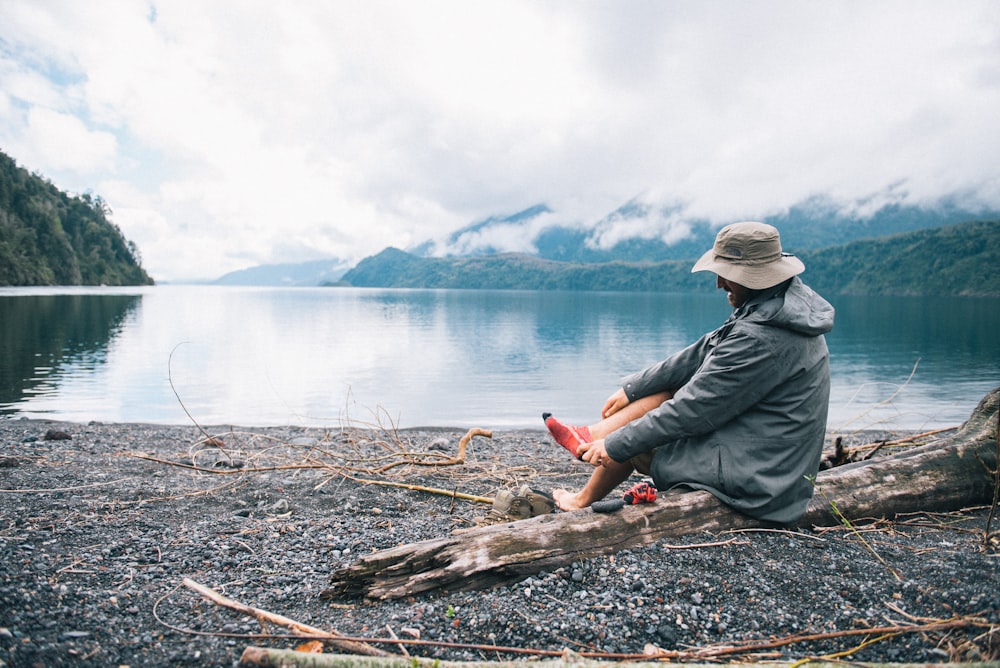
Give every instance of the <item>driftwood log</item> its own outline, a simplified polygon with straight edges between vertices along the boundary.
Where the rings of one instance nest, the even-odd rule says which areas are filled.
[[[437,589],[457,591],[482,588],[518,579],[579,560],[695,533],[766,526],[761,522],[728,508],[704,491],[664,495],[652,504],[627,506],[617,513],[597,514],[589,509],[543,516],[506,524],[493,525],[364,555],[351,565],[334,572],[322,598],[357,597],[392,599]],[[823,471],[816,478],[816,492],[800,526],[828,526],[840,524],[842,519],[885,518],[912,512],[948,512],[993,502],[997,475],[998,408],[1000,387],[986,395],[961,428],[948,438],[892,456],[858,462]]]

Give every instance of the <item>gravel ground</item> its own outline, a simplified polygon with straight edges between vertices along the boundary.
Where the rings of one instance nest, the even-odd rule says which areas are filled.
[[[997,660],[1000,656],[1000,558],[981,549],[989,509],[899,518],[894,522],[854,522],[859,534],[842,527],[693,536],[578,562],[488,591],[426,594],[400,601],[320,600],[331,572],[367,552],[448,534],[486,512],[488,505],[416,490],[367,484],[333,474],[333,467],[353,467],[353,476],[417,484],[485,496],[526,481],[541,489],[582,484],[588,468],[571,460],[540,431],[508,432],[471,440],[464,464],[434,469],[403,464],[377,475],[363,470],[403,461],[405,451],[453,456],[464,430],[302,429],[206,429],[219,442],[207,444],[197,428],[127,424],[75,424],[0,419],[0,666],[235,666],[245,646],[292,648],[300,642],[286,637],[253,637],[285,631],[206,601],[181,583],[187,577],[235,600],[307,624],[358,637],[420,639],[410,655],[462,661],[527,660],[534,655],[488,650],[481,646],[589,653],[605,659],[642,652],[647,645],[680,652],[678,660],[706,659],[791,661],[841,652],[852,661],[929,662]],[[764,643],[798,634],[826,634],[822,639],[766,647]],[[722,646],[755,642],[761,646],[735,655],[712,654]],[[859,630],[902,625],[919,627],[890,637]],[[848,438],[848,445],[871,441],[870,433]],[[956,622],[947,628],[930,626],[935,619]]]

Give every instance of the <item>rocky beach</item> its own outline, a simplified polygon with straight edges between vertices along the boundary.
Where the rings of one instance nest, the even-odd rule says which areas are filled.
[[[456,458],[465,429],[391,429],[377,426],[251,428],[79,423],[0,419],[0,666],[237,666],[246,647],[292,649],[304,643],[286,628],[209,601],[188,585],[193,582],[235,602],[341,635],[396,656],[454,661],[526,661],[564,656],[614,662],[661,650],[674,662],[838,660],[903,663],[980,662],[1000,660],[1000,559],[984,541],[989,506],[885,518],[851,518],[842,526],[740,531],[692,535],[610,555],[584,559],[484,591],[437,591],[389,601],[320,598],[332,572],[373,551],[446,535],[471,525],[491,507],[478,499],[526,483],[543,490],[583,484],[589,468],[572,460],[541,431],[498,432],[469,440],[462,463],[428,466]],[[844,445],[856,446],[901,435],[862,433],[844,435]]]

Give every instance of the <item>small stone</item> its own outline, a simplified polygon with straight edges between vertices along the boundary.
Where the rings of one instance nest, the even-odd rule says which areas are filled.
[[[289,508],[289,502],[285,499],[282,498],[275,502],[269,509],[270,512],[277,514],[288,512]]]
[[[675,627],[665,624],[658,627],[656,633],[664,646],[669,648],[675,646],[677,641],[677,633]]]

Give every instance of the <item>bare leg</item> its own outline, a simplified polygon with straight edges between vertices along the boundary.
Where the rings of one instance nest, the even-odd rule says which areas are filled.
[[[610,460],[601,466],[597,466],[585,486],[579,491],[575,493],[562,489],[553,490],[553,497],[558,507],[565,511],[577,510],[588,507],[594,502],[602,499],[630,476],[634,469],[630,462],[620,463]]]
[[[575,493],[562,489],[553,490],[553,497],[558,507],[565,511],[577,510],[588,507],[593,503],[604,498],[631,475],[635,467],[629,462],[620,463],[613,460],[606,460],[604,464],[595,468],[589,480],[581,490]],[[605,438],[609,434],[654,409],[672,397],[671,393],[664,392],[637,400],[628,404],[620,410],[588,427],[591,435],[594,440]]]
[[[612,432],[624,426],[630,422],[643,416],[650,411],[658,407],[673,396],[671,392],[664,392],[641,398],[628,404],[620,410],[597,423],[589,426],[590,433],[594,439],[604,438]]]

